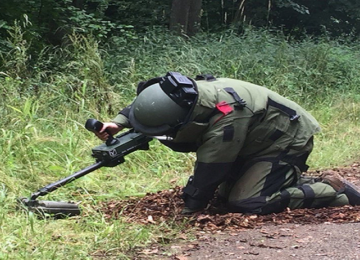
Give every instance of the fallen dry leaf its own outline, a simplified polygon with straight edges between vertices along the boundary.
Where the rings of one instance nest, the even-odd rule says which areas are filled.
[[[334,223],[339,223],[360,222],[360,206],[350,206],[315,209],[299,209],[293,210],[287,209],[283,212],[275,214],[263,215],[246,215],[239,213],[224,213],[223,206],[215,197],[208,209],[190,216],[185,216],[180,213],[184,205],[181,197],[182,191],[182,187],[175,187],[175,188],[147,194],[142,198],[129,198],[128,200],[110,201],[104,202],[98,206],[97,210],[102,212],[107,220],[122,218],[130,222],[140,223],[145,225],[163,222],[185,225],[186,228],[195,228],[201,230],[213,232],[217,232],[226,230],[231,232],[248,228],[260,228],[267,224],[284,224],[288,223],[303,224]],[[356,184],[360,184],[360,164],[356,163],[350,167],[330,169],[346,177],[347,180]],[[321,175],[321,171],[308,172],[309,175],[316,176]],[[179,238],[187,239],[186,234],[181,234]],[[290,230],[279,229],[286,233],[281,236],[285,236]],[[270,234],[270,236],[276,236],[276,234]]]

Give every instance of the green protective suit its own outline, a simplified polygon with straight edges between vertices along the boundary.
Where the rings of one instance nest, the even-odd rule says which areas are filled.
[[[313,148],[313,135],[320,131],[319,124],[310,114],[297,104],[264,87],[238,80],[223,78],[209,81],[203,80],[196,81],[198,92],[198,99],[187,122],[179,129],[173,141],[162,141],[165,145],[178,152],[196,152],[197,158],[194,169],[194,174],[183,189],[185,206],[194,209],[205,208],[217,189],[218,195],[226,201],[229,211],[264,214],[281,211],[286,208],[317,207],[349,204],[345,194],[339,194],[329,185],[310,179],[301,178],[301,173],[307,170],[306,161]],[[126,116],[122,112],[112,121],[125,126],[130,126]]]

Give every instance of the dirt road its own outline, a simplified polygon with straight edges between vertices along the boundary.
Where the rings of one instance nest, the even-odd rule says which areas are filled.
[[[217,259],[221,260],[244,259],[258,259],[286,260],[290,259],[313,260],[337,260],[360,259],[360,223],[337,224],[331,223],[317,224],[319,225],[311,224],[302,225],[296,224],[286,224],[279,226],[275,225],[265,226],[259,229],[255,229],[232,232],[220,232],[216,234],[203,233],[198,235],[197,241],[185,241],[165,246],[153,246],[150,251],[142,250],[139,254],[136,259],[167,259],[188,260]]]

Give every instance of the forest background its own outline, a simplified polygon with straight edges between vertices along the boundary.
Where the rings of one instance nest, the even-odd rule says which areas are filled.
[[[157,225],[143,225],[127,222],[125,218],[106,220],[98,207],[102,201],[125,199],[130,196],[142,196],[147,193],[184,185],[192,170],[195,155],[175,153],[153,141],[150,151],[139,151],[126,157],[126,162],[118,167],[101,169],[47,196],[51,200],[69,200],[80,202],[83,210],[82,216],[63,220],[39,220],[31,214],[16,210],[16,198],[28,195],[44,185],[62,178],[92,163],[91,148],[99,144],[97,139],[83,127],[86,119],[91,118],[107,121],[134,98],[137,82],[162,75],[169,71],[178,71],[191,77],[208,72],[218,77],[236,78],[266,86],[298,102],[312,113],[320,122],[323,132],[316,137],[316,147],[308,162],[312,169],[328,168],[351,163],[359,159],[360,73],[360,2],[355,0],[326,0],[320,1],[298,0],[175,0],[171,1],[149,0],[132,1],[128,0],[0,0],[0,96],[0,259],[92,259],[99,255],[106,257],[114,256],[118,259],[132,259],[132,249],[154,242],[167,242],[185,231],[177,224],[159,221]]]

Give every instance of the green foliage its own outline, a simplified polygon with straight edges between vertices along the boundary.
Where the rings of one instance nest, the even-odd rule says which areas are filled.
[[[134,26],[138,31],[142,31],[147,28],[153,26],[163,26],[167,24],[169,17],[171,5],[171,1],[151,0],[137,0],[139,1],[126,0],[118,1],[112,0],[107,13],[109,18],[113,21],[118,21],[122,24],[129,24]]]
[[[0,53],[0,64],[2,64],[4,69],[8,75],[14,78],[22,79],[27,77],[28,71],[28,62],[30,58],[30,54],[27,52],[30,47],[30,43],[25,39],[26,28],[32,25],[25,14],[24,16],[24,22],[14,21],[14,26],[9,27],[8,30],[9,37],[8,37],[7,41],[4,41],[8,47],[8,52]]]
[[[212,73],[216,76],[238,78],[267,86],[296,101],[308,109],[320,122],[323,132],[316,137],[315,148],[309,162],[312,169],[328,168],[348,163],[358,159],[359,145],[356,141],[359,134],[360,95],[358,89],[360,78],[360,44],[348,42],[346,38],[339,40],[305,38],[301,41],[294,41],[279,33],[257,30],[246,30],[241,36],[229,30],[220,34],[200,34],[190,39],[175,36],[158,28],[132,37],[113,35],[107,45],[101,45],[95,37],[81,34],[70,34],[66,45],[58,48],[43,48],[36,59],[29,55],[29,42],[23,40],[28,29],[20,22],[7,28],[14,34],[5,41],[12,49],[3,58],[0,77],[0,105],[1,113],[0,138],[0,221],[0,259],[94,259],[99,258],[132,259],[131,254],[134,248],[148,245],[155,241],[172,239],[182,232],[191,232],[169,221],[156,220],[158,225],[144,225],[128,223],[124,217],[105,221],[105,216],[97,210],[101,202],[122,199],[171,188],[177,185],[184,185],[192,170],[195,158],[194,154],[182,154],[173,152],[155,140],[151,142],[149,151],[138,151],[126,157],[126,163],[114,168],[103,168],[80,179],[46,196],[50,200],[69,200],[79,202],[84,211],[82,216],[58,221],[37,219],[34,215],[15,210],[15,198],[26,196],[49,183],[65,177],[95,161],[90,156],[91,148],[101,143],[94,135],[84,129],[83,125],[87,118],[96,118],[103,121],[110,119],[134,98],[136,85],[139,81],[162,75],[171,70],[178,71],[190,76],[203,73]]]
[[[5,39],[8,35],[8,30],[14,25],[14,21],[19,21],[24,14],[33,25],[30,32],[27,36],[27,40],[33,42],[31,54],[37,57],[37,52],[43,49],[44,45],[52,44],[53,45],[60,45],[66,43],[66,37],[74,32],[87,35],[91,34],[95,36],[98,40],[105,39],[112,34],[132,34],[128,32],[132,27],[127,23],[121,24],[116,17],[108,17],[106,13],[112,13],[111,9],[117,9],[112,4],[117,1],[105,0],[62,0],[58,1],[50,0],[33,0],[29,1],[11,0],[2,0],[0,3],[0,9],[6,11],[0,13],[0,36]],[[0,40],[0,51],[7,52],[8,47],[5,41]]]
[[[68,97],[72,100],[76,102],[79,106],[83,107],[89,97],[92,97],[98,110],[101,111],[104,109],[110,113],[113,112],[111,106],[112,101],[110,94],[112,88],[107,81],[103,63],[101,50],[99,50],[98,43],[93,36],[87,37],[74,34],[69,36],[70,45],[59,56],[67,61],[61,68],[61,72],[53,77],[51,78],[54,80],[53,84],[58,86],[57,91]]]
[[[112,87],[108,84],[102,58],[102,52],[99,48],[98,43],[93,36],[86,37],[82,35],[76,34],[69,35],[67,47],[62,49],[58,48],[55,49],[45,48],[40,52],[37,59],[33,59],[28,52],[30,44],[24,38],[25,30],[27,24],[21,25],[16,22],[14,26],[10,27],[9,32],[8,45],[12,47],[9,52],[0,56],[2,65],[0,68],[0,89],[4,98],[0,100],[0,104],[7,105],[7,99],[11,98],[13,102],[19,101],[24,97],[39,97],[46,95],[51,105],[55,108],[61,104],[70,102],[71,106],[75,104],[79,107],[95,107],[100,111],[104,110],[113,113],[111,104],[112,98],[110,94]],[[89,96],[95,102],[88,104]]]
[[[221,4],[215,1],[211,1],[203,0],[204,12],[202,25],[205,30],[213,30],[219,28],[227,28],[230,26],[235,27],[242,32],[244,27],[249,25],[257,27],[272,27],[283,30],[286,34],[301,37],[305,34],[308,35],[320,35],[328,32],[334,38],[345,35],[358,36],[360,32],[360,24],[359,15],[360,5],[359,1],[349,0],[334,1],[330,0],[322,1],[294,0],[276,0],[270,1],[254,0],[222,1]]]
[[[27,55],[33,57],[27,62],[35,62],[46,46],[60,46],[65,45],[69,42],[69,38],[74,32],[85,36],[92,35],[95,39],[103,44],[111,43],[113,37],[133,39],[140,32],[144,33],[151,28],[168,28],[171,14],[171,7],[172,1],[148,0],[135,1],[127,0],[35,0],[28,1],[16,0],[1,0],[0,8],[0,53],[6,54],[13,49],[7,40],[8,37],[13,38],[10,34],[14,28],[18,28],[19,24],[27,21],[26,31],[22,30],[22,37],[27,43]],[[238,33],[243,33],[249,25],[258,28],[275,28],[280,29],[288,35],[292,35],[301,38],[305,35],[318,35],[326,34],[334,38],[346,36],[356,37],[360,31],[360,1],[348,0],[336,1],[332,0],[320,1],[296,0],[239,0],[235,1],[231,0],[217,1],[203,0],[201,26],[203,31],[212,32],[231,28],[236,29]]]
[[[151,31],[140,38],[127,43],[126,48],[120,48],[116,44],[108,50],[108,56],[105,63],[106,70],[110,72],[109,76],[110,83],[116,85],[117,91],[134,92],[137,82],[153,76],[163,75],[165,71],[172,70],[179,71],[193,76],[198,74],[211,72],[217,76],[227,76],[246,80],[271,87],[285,95],[311,103],[327,97],[335,92],[349,93],[355,93],[359,82],[358,78],[354,77],[359,69],[359,49],[356,43],[347,45],[343,45],[337,41],[330,41],[325,38],[315,40],[308,38],[300,42],[293,41],[279,33],[275,36],[267,31],[254,30],[250,29],[240,36],[230,31],[220,34],[203,35],[199,34],[190,41],[181,37],[170,37],[160,31]]]

